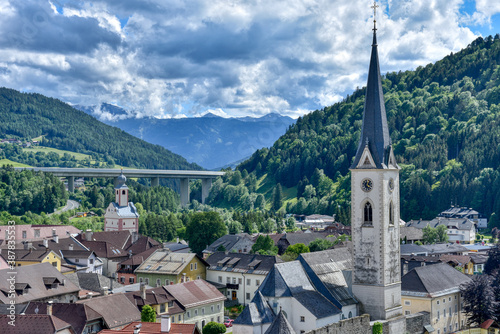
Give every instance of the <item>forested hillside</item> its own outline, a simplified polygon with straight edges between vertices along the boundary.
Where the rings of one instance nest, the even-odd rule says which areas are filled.
[[[88,154],[98,154],[104,162],[112,159],[114,163],[124,166],[130,167],[160,169],[202,169],[195,164],[189,163],[182,157],[173,153],[158,145],[151,144],[132,136],[117,128],[103,124],[91,116],[68,105],[56,99],[46,97],[39,94],[28,94],[5,88],[0,88],[0,134],[4,137],[13,137],[21,139],[30,139],[44,135],[42,145],[59,149]]]
[[[451,54],[439,62],[411,71],[387,74],[383,79],[386,108],[390,131],[397,159],[401,167],[401,207],[402,219],[432,218],[439,212],[454,204],[472,207],[487,215],[500,211],[500,40],[499,35],[494,37],[478,38],[465,49],[455,54]],[[247,193],[250,198],[257,198],[254,180],[264,178],[281,185],[285,194],[288,187],[297,198],[286,203],[286,211],[300,213],[340,213],[348,216],[350,192],[349,168],[358,144],[364,104],[365,89],[359,89],[339,103],[311,113],[301,118],[272,147],[259,150],[248,160],[239,165],[238,169],[244,177],[239,183],[221,179],[215,188],[216,193],[211,195],[212,203],[242,207],[241,203],[224,193],[231,187]]]

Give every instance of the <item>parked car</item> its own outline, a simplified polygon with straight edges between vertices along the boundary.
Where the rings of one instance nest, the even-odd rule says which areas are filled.
[[[224,324],[226,328],[228,327],[232,327],[234,320],[232,319],[226,319],[224,322]]]

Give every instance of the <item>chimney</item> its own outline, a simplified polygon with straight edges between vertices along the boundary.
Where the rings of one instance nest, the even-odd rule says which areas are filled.
[[[170,316],[168,315],[162,315],[161,318],[161,333],[166,333],[170,332],[171,326]]]
[[[47,315],[52,315],[53,313],[53,307],[52,303],[53,303],[52,301],[48,301],[47,306]]]
[[[24,241],[23,244],[23,246],[24,250],[28,250],[29,249],[28,242]]]
[[[132,232],[132,244],[134,244],[138,241],[139,237],[139,236],[138,232],[134,232],[136,231]]]
[[[128,257],[129,259],[133,256],[132,251],[133,250],[129,250],[128,253]]]
[[[179,243],[179,237],[177,237],[177,243]]]
[[[85,232],[85,240],[88,241],[92,241],[92,237],[93,233],[91,229],[87,229]]]
[[[139,324],[135,326],[134,331],[133,333],[135,334],[139,334],[142,327],[142,324]]]
[[[108,287],[103,287],[102,289],[103,291],[102,292],[104,296],[107,296],[109,292],[108,289]]]
[[[93,293],[92,292],[88,292],[87,294],[87,298],[89,299],[93,299],[92,298]]]
[[[48,239],[43,239],[43,246],[46,248],[48,248]]]
[[[140,287],[141,297],[144,300],[146,300],[146,285],[145,283],[141,283]]]
[[[53,235],[53,240],[56,244],[57,243],[59,242],[59,238],[58,235]]]
[[[68,248],[71,252],[73,249],[73,244],[69,244]]]

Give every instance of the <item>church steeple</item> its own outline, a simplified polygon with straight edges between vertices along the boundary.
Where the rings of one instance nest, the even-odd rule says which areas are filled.
[[[373,39],[366,91],[362,128],[358,149],[353,164],[350,168],[366,168],[359,165],[365,165],[365,161],[360,161],[363,156],[366,148],[368,149],[374,164],[371,168],[383,169],[389,167],[390,151],[391,144],[387,122],[380,71],[377,48],[376,27],[376,20],[374,20]],[[376,10],[375,4],[374,11]]]

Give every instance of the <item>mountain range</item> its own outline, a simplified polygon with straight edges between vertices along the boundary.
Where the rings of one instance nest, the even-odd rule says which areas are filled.
[[[259,118],[248,117],[236,118],[224,118],[208,112],[202,117],[162,119],[147,117],[140,119],[128,116],[125,110],[116,106],[104,103],[100,108],[100,113],[105,112],[109,118],[104,119],[94,112],[94,107],[75,107],[94,116],[109,125],[115,126],[132,135],[153,144],[160,145],[177,154],[181,155],[189,161],[197,164],[207,169],[219,169],[223,167],[233,167],[237,163],[249,157],[258,149],[271,146],[296,120],[273,112]]]

